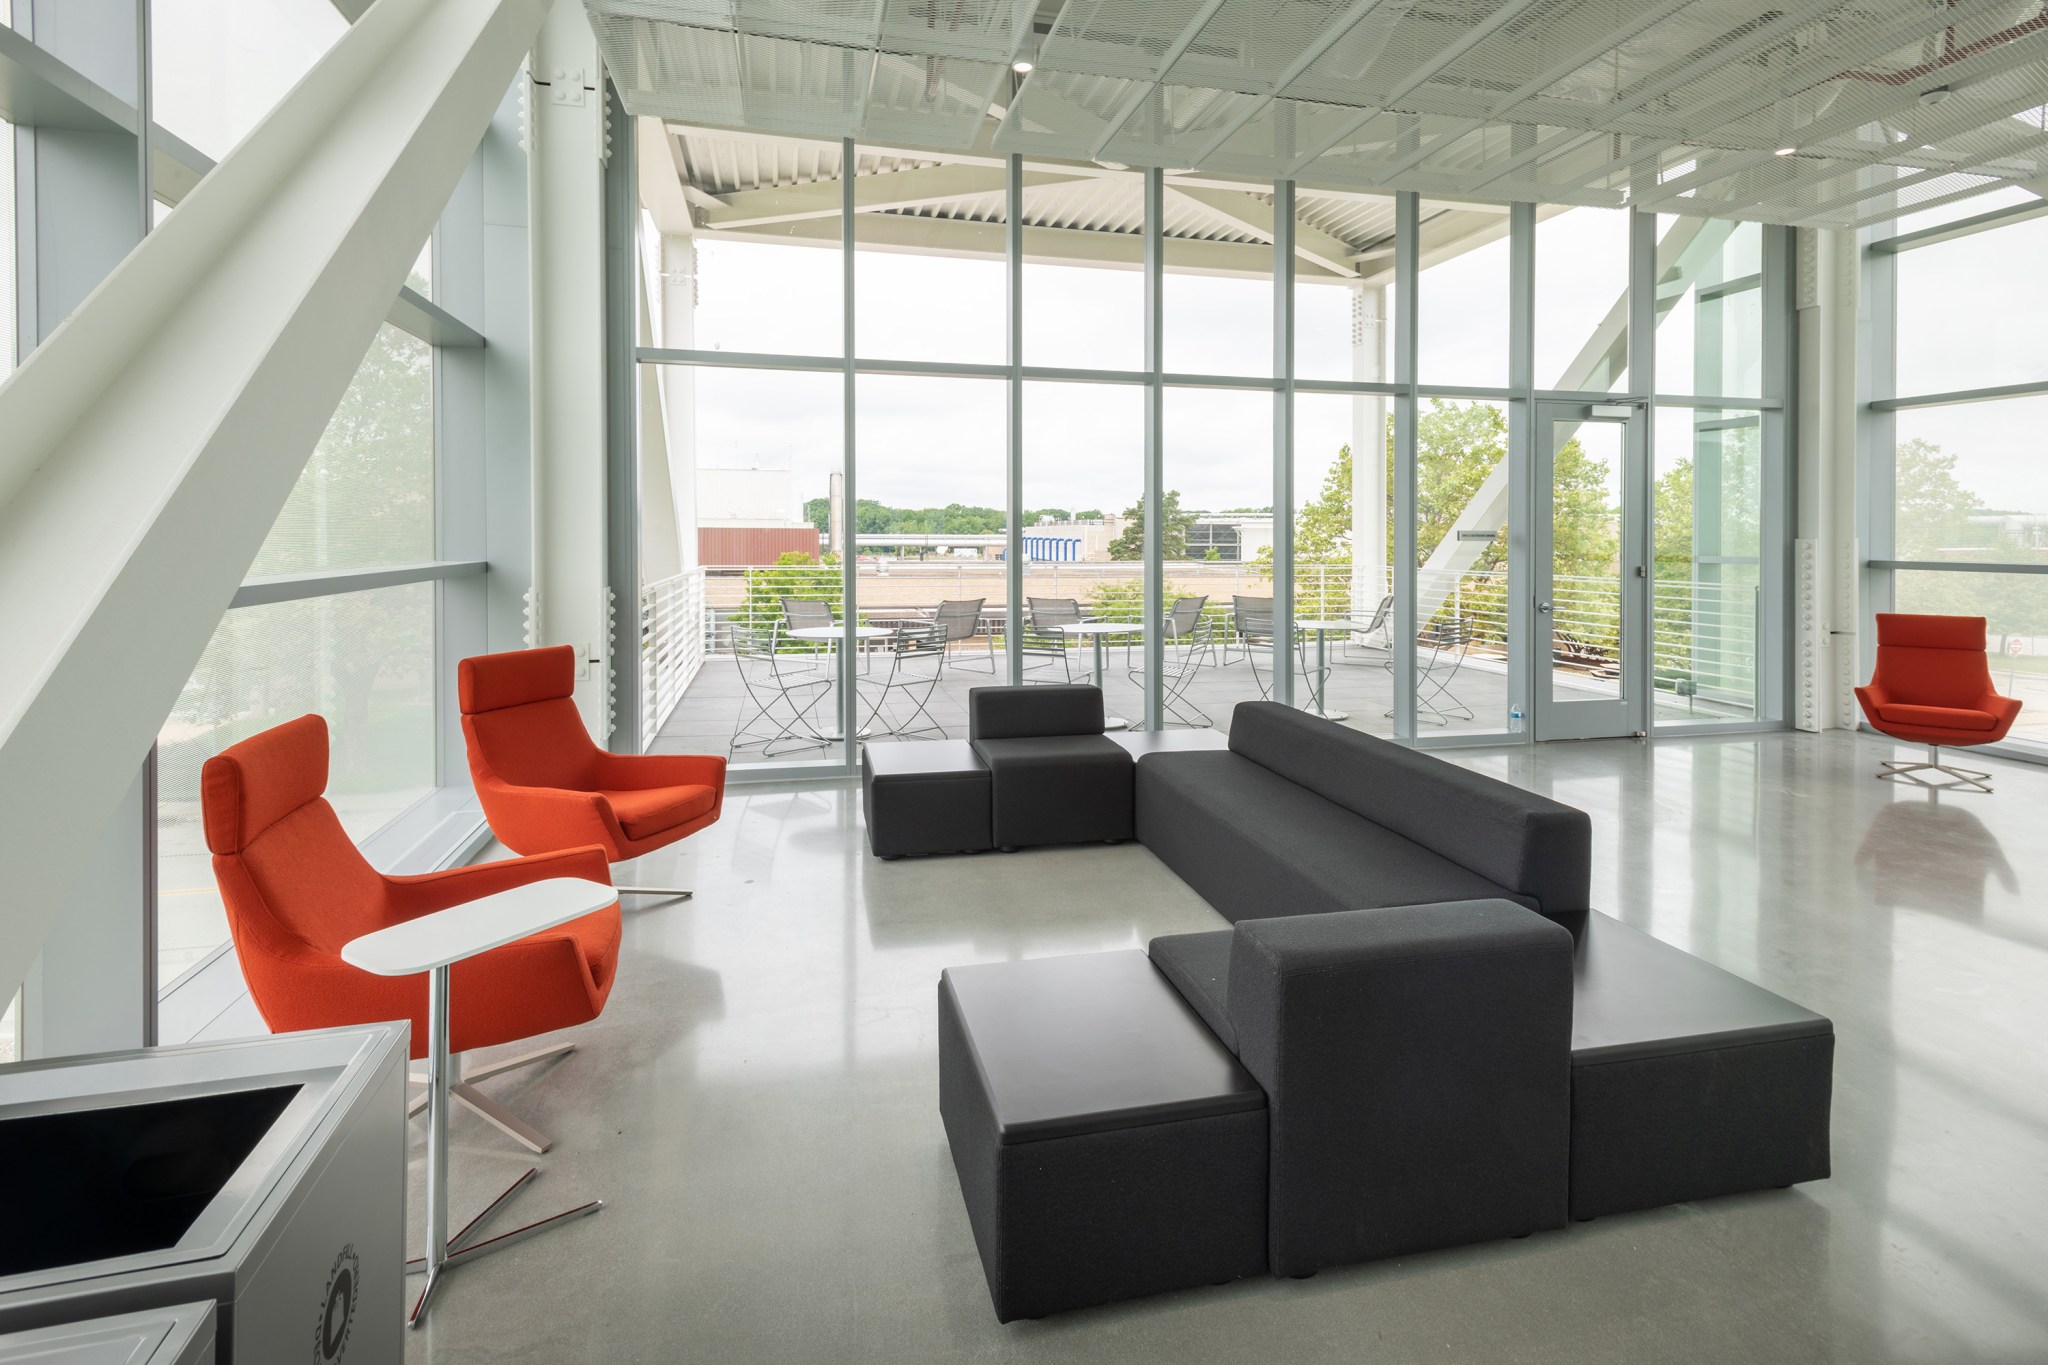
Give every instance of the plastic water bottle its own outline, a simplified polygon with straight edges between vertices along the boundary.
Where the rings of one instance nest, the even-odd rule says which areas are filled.
[[[1523,731],[1524,725],[1524,713],[1519,704],[1512,704],[1508,714],[1510,732],[1519,733]]]

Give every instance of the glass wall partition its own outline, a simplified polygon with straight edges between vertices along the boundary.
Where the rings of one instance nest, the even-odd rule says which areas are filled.
[[[1538,389],[1565,391],[1622,391],[1628,387],[1628,312],[1631,258],[1630,213],[1620,210],[1574,208],[1547,214],[1540,210],[1535,232],[1535,277],[1533,307],[1534,380]]]
[[[1267,698],[1274,690],[1273,396],[1266,391],[1218,388],[1168,388],[1164,394],[1164,472],[1161,498],[1162,601],[1168,609],[1200,599],[1203,625],[1212,645],[1194,666],[1207,674],[1190,690],[1182,723],[1228,728],[1231,708],[1239,701]]]
[[[226,613],[158,737],[157,869],[159,982],[166,988],[228,943],[228,931],[200,825],[200,773],[207,759],[254,733],[310,712],[327,719],[330,745],[328,796],[349,835],[360,840],[375,833],[437,787],[436,626],[438,583],[426,581],[240,606]],[[435,559],[435,458],[432,348],[388,325],[381,329],[250,569],[252,580],[424,564]]]
[[[1896,225],[1905,235],[1871,242],[1870,325],[1880,344],[1889,338],[1895,381],[1891,392],[1877,391],[1865,429],[1866,476],[1877,491],[1870,534],[1875,610],[1985,616],[1995,685],[2026,704],[2006,743],[2021,754],[2048,755],[2048,524],[2048,463],[2041,459],[2042,432],[2048,425],[2048,290],[2032,265],[2048,242],[2048,220],[2038,199],[2022,196],[1983,223],[1947,226],[1956,215],[1915,216]]]
[[[1143,587],[1144,389],[1131,385],[1027,381],[1023,387],[1023,507],[1021,543],[1026,634],[1019,643],[1025,681],[1090,681],[1093,676],[1096,635],[1061,631],[1061,622],[1086,619],[1135,625],[1142,620]],[[1144,715],[1142,639],[1134,630],[1102,637],[1105,699],[1109,712],[1128,719]]]
[[[1653,432],[1653,678],[1656,722],[1659,726],[1752,721],[1757,719],[1762,581],[1763,418],[1761,412],[1662,406],[1656,410]]]
[[[1610,394],[1630,435],[1611,452],[1564,441],[1543,582],[1628,581],[1647,603],[1653,523],[1661,610],[1639,622],[1633,723],[1707,724],[1756,719],[1764,659],[1756,597],[1776,556],[1753,510],[1783,457],[1768,447],[1783,386],[1763,371],[1774,286],[1766,229],[1604,210],[1441,203],[1311,186],[1279,187],[1049,160],[1009,163],[672,129],[663,152],[689,213],[645,205],[646,362],[666,374],[662,426],[687,568],[704,582],[703,664],[657,744],[728,750],[742,771],[803,759],[845,764],[843,742],[801,754],[734,742],[737,706],[701,707],[729,665],[730,571],[757,579],[789,552],[871,630],[960,616],[930,734],[956,734],[964,688],[991,676],[1096,678],[1099,668],[1112,713],[1131,723],[1225,726],[1235,701],[1270,695],[1422,744],[1544,737],[1533,728],[1533,404]],[[824,487],[744,506],[727,494],[723,544],[775,555],[757,566],[712,563],[714,461],[841,487],[843,508]],[[1568,681],[1621,694],[1618,607],[1562,645]],[[1291,580],[1297,631],[1273,675],[1274,584]],[[1275,283],[1291,289],[1292,369],[1275,374]],[[768,457],[761,439],[711,436],[799,428],[798,452]],[[1160,560],[1145,564],[1146,510],[1157,508]],[[864,679],[887,662],[879,644],[851,662]],[[1628,514],[1640,567],[1612,547]],[[1414,516],[1393,516],[1407,481],[1418,490]],[[1147,348],[1146,307],[1157,301],[1158,348]],[[1159,590],[1158,620],[1147,619],[1147,571]],[[1292,204],[1292,242],[1273,220]],[[1661,393],[1658,441],[1645,434]]]

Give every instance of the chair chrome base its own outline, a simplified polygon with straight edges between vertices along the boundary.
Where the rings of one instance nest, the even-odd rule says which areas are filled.
[[[1939,762],[1938,746],[1929,746],[1927,762],[1915,762],[1888,760],[1881,761],[1879,772],[1873,775],[1879,780],[1899,781],[1934,791],[1961,790],[1991,794],[1990,772],[1967,769]],[[1917,775],[1924,772],[1939,773],[1951,780],[1937,781]]]
[[[638,895],[655,896],[675,900],[689,900],[693,898],[694,892],[690,890],[619,885],[612,889],[622,895]]]
[[[474,1240],[488,1222],[510,1202],[511,1198],[532,1181],[539,1169],[530,1167],[490,1202],[448,1242],[448,1253],[440,1264],[430,1269],[425,1257],[407,1259],[405,1272],[408,1276],[425,1274],[426,1282],[408,1317],[408,1325],[417,1328],[443,1275],[457,1266],[521,1242],[559,1225],[595,1213],[605,1206],[602,1200],[593,1200],[482,1241]]]
[[[476,1089],[474,1083],[565,1055],[575,1050],[575,1044],[559,1044],[465,1071],[450,1088],[451,1096],[532,1152],[539,1154],[550,1150],[552,1140]],[[423,1088],[408,1104],[408,1117],[415,1117],[427,1107],[426,1079],[409,1077],[409,1083]]]

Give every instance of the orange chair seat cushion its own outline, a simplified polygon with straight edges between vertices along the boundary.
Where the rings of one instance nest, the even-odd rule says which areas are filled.
[[[642,790],[605,790],[601,792],[625,833],[636,840],[651,837],[709,813],[716,803],[718,794],[714,787],[693,785]]]
[[[1924,729],[1940,729],[1975,732],[1989,732],[1997,727],[1998,718],[1984,711],[1937,706],[1889,703],[1877,707],[1879,718],[1890,723]]]

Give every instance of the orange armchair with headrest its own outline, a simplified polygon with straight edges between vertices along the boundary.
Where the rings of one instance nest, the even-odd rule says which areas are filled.
[[[1986,621],[1983,617],[1877,614],[1877,663],[1870,683],[1855,690],[1868,723],[1890,737],[1930,746],[1927,762],[1883,762],[1878,776],[1938,789],[1961,788],[1989,792],[1989,773],[1941,764],[1939,746],[1987,745],[2005,737],[2022,708],[2021,701],[1996,694],[1986,652]],[[1928,771],[1942,773],[1949,781],[1931,781],[1917,774]]]
[[[245,739],[205,763],[201,780],[204,831],[242,973],[265,1024],[277,1032],[407,1019],[412,1023],[412,1057],[426,1057],[427,976],[386,978],[350,966],[339,954],[346,942],[384,927],[545,878],[574,877],[608,885],[610,872],[602,849],[592,846],[414,876],[383,876],[363,858],[324,797],[328,774],[328,730],[323,718],[310,714]],[[622,937],[617,905],[454,965],[450,1051],[489,1047],[592,1021],[603,1011],[613,983]],[[455,1090],[459,1099],[535,1150],[546,1150],[547,1140],[473,1089],[475,1080],[573,1050],[569,1043],[466,1074]]]
[[[716,822],[722,811],[727,759],[720,755],[618,755],[592,743],[573,700],[576,653],[571,646],[559,646],[471,657],[460,661],[458,677],[463,729],[474,786],[494,834],[509,848],[527,855],[587,844],[600,845],[612,863],[628,861],[677,841]],[[621,885],[620,892],[688,899],[691,892]]]

